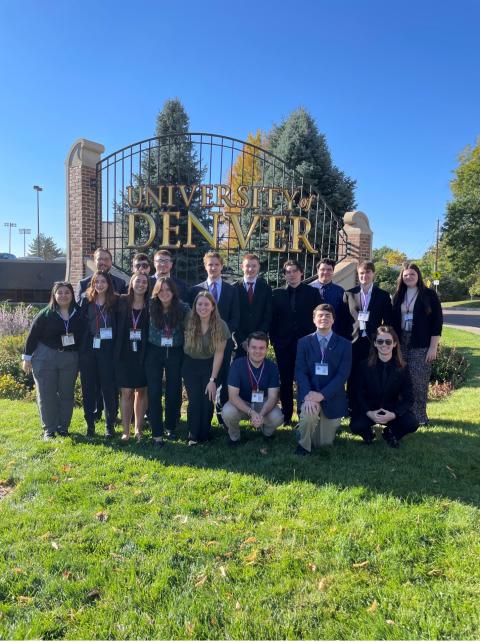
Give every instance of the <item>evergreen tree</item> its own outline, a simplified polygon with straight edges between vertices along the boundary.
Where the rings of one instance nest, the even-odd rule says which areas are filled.
[[[28,256],[38,256],[47,261],[50,261],[65,255],[64,251],[57,246],[52,237],[41,234],[38,236],[34,237],[29,246]]]

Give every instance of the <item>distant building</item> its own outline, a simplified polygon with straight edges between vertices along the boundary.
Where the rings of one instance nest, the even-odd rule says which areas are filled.
[[[65,259],[53,261],[22,259],[0,260],[0,301],[8,300],[14,302],[37,303],[47,303],[50,297],[51,290],[54,282],[64,280],[66,268]]]

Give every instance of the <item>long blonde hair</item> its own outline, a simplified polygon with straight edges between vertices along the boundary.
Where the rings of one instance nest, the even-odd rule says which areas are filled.
[[[192,310],[185,327],[185,347],[192,348],[200,343],[202,335],[201,320],[196,310],[197,301],[201,297],[207,298],[211,303],[213,307],[209,321],[210,339],[210,343],[209,347],[211,351],[215,352],[221,342],[224,340],[221,329],[221,319],[215,299],[208,290],[202,290],[196,295],[192,308]]]

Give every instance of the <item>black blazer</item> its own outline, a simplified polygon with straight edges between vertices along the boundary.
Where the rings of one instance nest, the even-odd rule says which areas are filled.
[[[220,316],[227,324],[232,334],[238,330],[240,318],[240,313],[238,293],[234,286],[222,280],[221,294],[218,303],[218,309]],[[208,290],[207,280],[190,288],[190,304],[193,308],[193,303],[199,291]]]
[[[122,356],[122,351],[125,344],[125,334],[129,332],[132,326],[132,313],[126,296],[120,296],[116,312],[116,332],[114,336],[114,357],[115,361],[119,361]],[[142,331],[142,340],[140,344],[140,359],[143,364],[145,356],[148,339],[149,315],[149,305],[148,299],[141,313],[146,316],[147,322]]]
[[[393,315],[391,299],[389,293],[381,289],[374,283],[368,308],[367,308],[370,313],[369,319],[366,323],[366,334],[370,338],[374,335],[377,328],[381,325],[393,325]],[[344,297],[344,302],[339,315],[340,334],[350,340],[356,340],[360,333],[357,315],[361,308],[358,302],[358,296],[360,292],[360,286],[357,286],[345,292]]]
[[[411,380],[408,367],[399,368],[393,359],[387,365],[387,377],[384,387],[382,383],[382,369],[377,365],[369,367],[367,360],[361,362],[358,367],[353,388],[355,401],[353,415],[365,415],[367,411],[375,410],[382,408],[394,412],[397,416],[401,416],[411,409],[413,402],[413,393]]]
[[[433,289],[425,288],[422,297],[419,293],[415,301],[413,309],[413,320],[410,347],[415,348],[428,348],[430,344],[430,340],[432,336],[440,336],[442,331],[443,321],[443,315],[440,302],[437,294]],[[401,321],[401,308],[402,300],[396,300],[393,306],[393,324],[398,335],[401,339],[402,334]]]
[[[85,352],[93,349],[93,336],[90,331],[88,316],[88,308],[90,303],[86,297],[83,297],[80,307],[80,311],[85,325],[85,329],[83,339],[80,348],[80,352]],[[119,299],[117,296],[115,302],[109,312],[112,330],[112,346],[114,349],[117,338],[117,314]]]
[[[270,328],[270,335],[272,342],[276,348],[281,348],[297,342],[300,338],[312,333],[316,329],[313,322],[313,311],[316,306],[322,303],[322,299],[318,289],[309,286],[302,282],[296,289],[295,311],[291,308],[288,286],[274,289],[272,295],[272,320]]]
[[[90,275],[79,281],[76,292],[76,299],[78,304],[81,304],[85,292],[90,285],[91,281],[92,275]],[[126,294],[128,289],[126,282],[123,279],[112,274],[110,274],[112,281],[113,286],[115,294]]]
[[[239,303],[240,317],[238,329],[235,333],[235,340],[237,344],[241,344],[253,331],[261,331],[268,333],[270,328],[272,313],[272,287],[261,278],[257,278],[254,290],[252,304],[249,304],[247,291],[245,287],[243,279],[236,282],[233,286],[237,293]]]
[[[186,303],[190,302],[189,301],[189,292],[190,288],[186,282],[173,275],[169,276],[175,284],[177,288],[180,299]],[[150,275],[149,278],[149,292],[150,296],[157,281],[156,275]]]

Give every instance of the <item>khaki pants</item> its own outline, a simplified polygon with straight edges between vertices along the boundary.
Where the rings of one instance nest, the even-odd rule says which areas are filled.
[[[304,405],[302,405],[300,416],[299,425],[300,438],[298,443],[303,448],[309,452],[315,447],[332,445],[335,438],[336,432],[341,422],[341,417],[330,419],[325,416],[321,407],[318,415],[308,415],[304,413]]]
[[[231,402],[227,402],[222,409],[222,418],[228,430],[229,437],[233,441],[240,441],[240,431],[239,424],[241,420],[249,419],[249,415],[236,408]],[[275,431],[283,422],[283,415],[279,407],[275,406],[264,418],[264,422],[260,429],[266,437],[272,436]],[[261,410],[264,404],[247,404],[251,407],[257,412]]]

